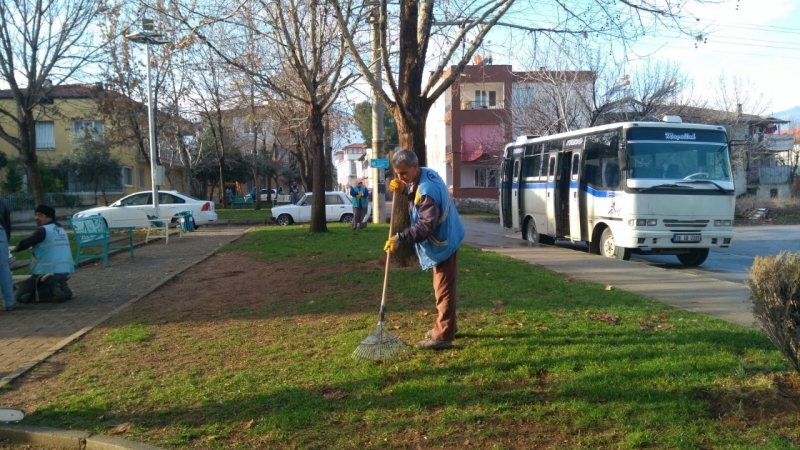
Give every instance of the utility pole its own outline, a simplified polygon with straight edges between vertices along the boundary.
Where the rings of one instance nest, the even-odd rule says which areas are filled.
[[[372,98],[372,158],[385,158],[384,143],[384,126],[383,122],[384,112],[383,104],[379,98],[375,89],[373,89]],[[373,75],[377,83],[377,88],[380,89],[382,82],[382,76],[379,41],[380,37],[380,2],[373,1],[370,15],[372,62]],[[385,208],[385,169],[373,167],[371,177],[373,184],[372,194],[373,200],[373,209],[372,213],[373,223],[379,224],[384,222]]]

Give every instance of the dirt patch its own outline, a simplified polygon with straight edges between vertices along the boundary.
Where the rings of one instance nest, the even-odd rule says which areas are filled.
[[[788,439],[800,444],[795,430],[797,417],[800,412],[800,376],[796,373],[767,373],[754,376],[762,379],[759,387],[741,388],[714,393],[708,393],[700,396],[709,400],[708,414],[713,419],[725,422],[738,428],[744,433],[753,423],[769,422],[776,434],[782,434]],[[769,387],[762,387],[765,383]]]

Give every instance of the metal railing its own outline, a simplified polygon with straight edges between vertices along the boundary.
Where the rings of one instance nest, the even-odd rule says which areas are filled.
[[[46,201],[49,206],[56,207],[91,206],[95,204],[95,199],[94,195],[86,193],[46,193]],[[18,194],[0,194],[0,198],[6,203],[10,210],[32,210],[36,207],[36,203],[33,194],[27,193],[22,193]]]
[[[503,102],[498,100],[495,104],[491,105],[487,102],[482,101],[478,102],[474,101],[461,101],[461,110],[474,110],[497,109],[503,109]]]

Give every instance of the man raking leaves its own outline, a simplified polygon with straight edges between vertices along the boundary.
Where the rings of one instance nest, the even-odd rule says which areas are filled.
[[[395,153],[392,159],[392,163],[397,179],[390,180],[389,189],[397,195],[406,195],[409,200],[409,211],[411,218],[411,227],[390,237],[385,246],[384,251],[394,252],[402,241],[414,243],[422,270],[433,269],[433,285],[438,313],[433,329],[427,332],[424,340],[416,344],[417,348],[437,350],[451,347],[456,334],[456,309],[458,249],[465,236],[465,232],[454,203],[444,182],[436,172],[428,168],[419,167],[418,159],[412,151],[404,149]]]

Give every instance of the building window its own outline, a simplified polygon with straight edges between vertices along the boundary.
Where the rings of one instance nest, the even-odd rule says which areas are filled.
[[[357,175],[356,161],[350,161],[350,168],[349,175],[353,176]]]
[[[476,107],[485,107],[486,105],[486,92],[477,90],[475,92],[475,98],[474,103]]]
[[[475,187],[492,188],[498,187],[497,181],[498,177],[498,168],[480,168],[475,170]]]
[[[497,106],[497,96],[495,91],[489,91],[488,93],[488,97],[489,107],[493,107]]]
[[[124,187],[133,187],[133,169],[130,167],[121,167],[121,182]]]
[[[138,170],[139,187],[141,188],[145,188],[145,173],[144,169],[140,168]]]
[[[103,123],[99,121],[83,120],[75,120],[73,123],[73,134],[81,137],[89,135],[88,136],[95,140],[102,141],[103,139],[103,134],[104,130]]]
[[[40,122],[36,122],[35,128],[36,136],[36,150],[55,150],[54,127],[54,121],[42,121]]]

